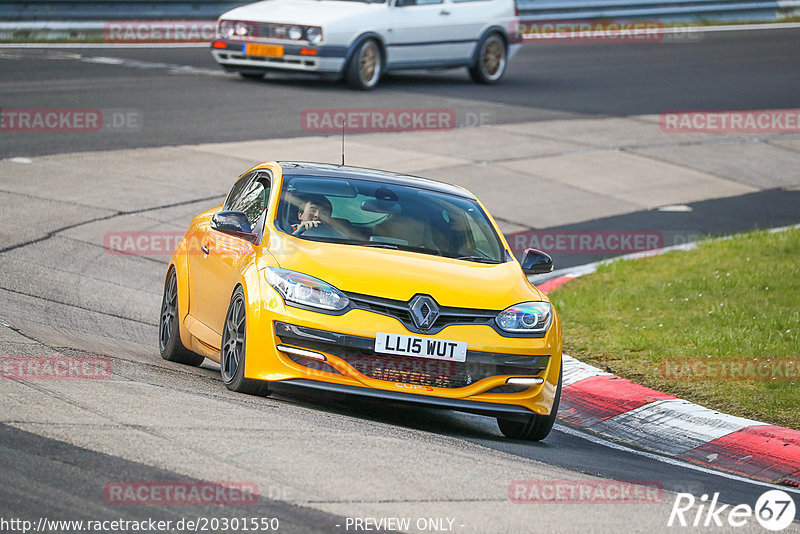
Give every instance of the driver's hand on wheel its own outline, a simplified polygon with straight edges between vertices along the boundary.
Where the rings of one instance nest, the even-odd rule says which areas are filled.
[[[300,223],[293,232],[293,234],[297,235],[301,234],[307,230],[318,227],[323,222],[317,218],[313,220],[305,221]]]

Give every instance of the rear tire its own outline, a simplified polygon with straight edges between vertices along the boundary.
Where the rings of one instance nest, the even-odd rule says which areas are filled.
[[[553,406],[549,415],[543,415],[535,414],[529,417],[527,421],[523,422],[498,418],[497,420],[498,426],[503,435],[509,438],[533,441],[540,441],[546,438],[550,432],[556,420],[561,395],[562,385],[562,376],[560,371],[556,394]]]
[[[180,338],[180,333],[177,282],[175,267],[170,267],[164,289],[159,324],[159,347],[162,358],[169,361],[194,366],[199,366],[205,358],[185,348]]]
[[[502,36],[498,33],[491,33],[482,40],[479,45],[475,64],[468,69],[471,77],[476,83],[487,84],[493,84],[500,80],[506,69],[508,58],[507,46]]]
[[[240,285],[235,290],[230,302],[223,329],[220,363],[221,376],[224,383],[229,390],[241,393],[266,396],[270,393],[267,382],[244,378],[246,347],[246,305],[245,293]]]
[[[345,70],[345,77],[348,84],[351,88],[362,90],[373,90],[377,85],[383,70],[383,57],[378,43],[373,39],[366,39],[356,48]]]

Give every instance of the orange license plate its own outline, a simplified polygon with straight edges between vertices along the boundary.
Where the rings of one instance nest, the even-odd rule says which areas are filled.
[[[284,53],[284,47],[279,45],[250,44],[246,44],[245,49],[245,53],[248,55],[270,57],[283,57]]]

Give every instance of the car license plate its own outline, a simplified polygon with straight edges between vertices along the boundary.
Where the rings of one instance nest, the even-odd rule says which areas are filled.
[[[377,333],[375,343],[374,352],[426,358],[462,362],[466,361],[467,343],[463,342],[413,336],[384,333]]]
[[[248,55],[270,57],[283,57],[284,53],[284,47],[279,45],[248,44],[245,44],[245,53]]]

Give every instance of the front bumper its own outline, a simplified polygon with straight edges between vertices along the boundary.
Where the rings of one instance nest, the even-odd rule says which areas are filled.
[[[227,70],[231,71],[252,72],[275,70],[296,71],[318,73],[339,73],[343,71],[348,48],[344,47],[325,45],[316,47],[294,44],[276,43],[283,47],[284,52],[281,57],[270,57],[254,55],[248,55],[245,51],[247,43],[239,41],[225,40],[217,40],[212,43],[211,48],[212,55],[217,62]],[[256,44],[273,44],[260,42]]]
[[[397,319],[355,308],[340,316],[328,315],[285,305],[277,293],[262,302],[265,306],[248,319],[248,348],[245,373],[247,378],[307,386],[309,382],[348,387],[347,392],[387,398],[398,392],[420,398],[418,402],[475,412],[482,404],[514,406],[526,413],[549,414],[553,405],[561,368],[561,327],[557,316],[543,338],[505,338],[486,325],[450,325],[431,337],[468,342],[467,366],[452,368],[456,362],[395,356],[373,352],[376,332],[410,334]],[[299,357],[284,350],[278,350],[280,346],[309,350],[323,355],[325,361]],[[506,383],[510,377],[542,378],[543,383],[521,387]],[[290,332],[287,326],[319,338],[311,341],[308,336]],[[401,366],[380,366],[391,360],[403,360]],[[497,412],[496,408],[488,405],[487,410]],[[382,393],[365,393],[372,390]]]
[[[422,396],[409,393],[380,390],[369,388],[303,379],[290,379],[284,381],[272,383],[270,389],[285,392],[293,392],[299,389],[312,389],[320,391],[355,395],[414,405],[454,410],[462,412],[477,414],[524,422],[533,414],[532,410],[515,405],[436,397]]]

